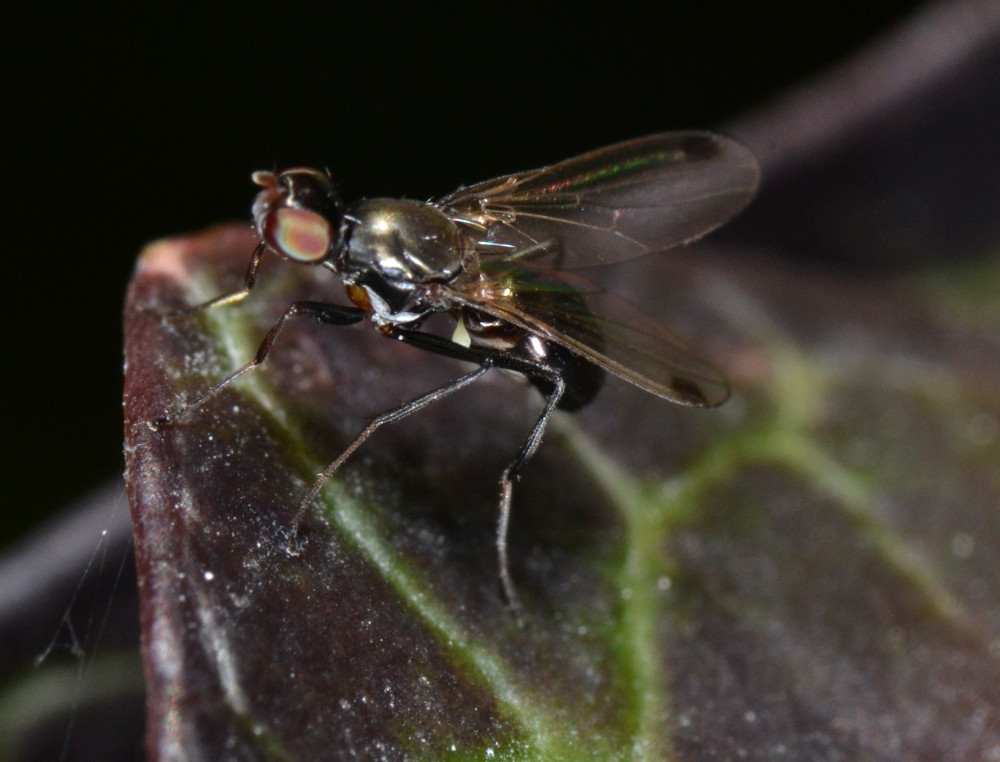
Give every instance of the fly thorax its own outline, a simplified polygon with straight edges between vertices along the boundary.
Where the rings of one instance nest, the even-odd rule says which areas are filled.
[[[403,323],[418,320],[437,308],[428,295],[436,286],[450,282],[462,272],[461,236],[456,226],[444,213],[430,205],[409,200],[371,199],[354,204],[345,215],[345,243],[336,267],[347,283],[365,289],[373,312],[373,318],[380,322]]]

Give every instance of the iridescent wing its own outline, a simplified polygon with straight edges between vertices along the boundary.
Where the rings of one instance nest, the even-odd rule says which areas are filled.
[[[759,184],[760,168],[750,150],[735,141],[706,132],[680,132],[655,135],[610,146],[537,170],[505,176],[460,189],[436,203],[474,239],[481,259],[507,258],[564,268],[580,268],[622,261],[692,241],[725,223],[749,203]]]
[[[470,279],[467,284],[457,283],[451,294],[456,301],[514,324],[565,347],[610,372],[652,393],[676,403],[705,407],[721,404],[729,396],[729,386],[718,370],[693,355],[682,340],[622,297],[572,273],[522,266],[513,267],[507,261],[483,264],[483,279]]]

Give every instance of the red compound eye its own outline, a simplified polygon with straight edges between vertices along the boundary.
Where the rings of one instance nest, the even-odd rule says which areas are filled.
[[[330,223],[320,215],[311,211],[289,207],[284,207],[273,211],[268,219],[265,232],[267,242],[273,249],[295,261],[307,263],[321,262],[329,253],[333,243]]]

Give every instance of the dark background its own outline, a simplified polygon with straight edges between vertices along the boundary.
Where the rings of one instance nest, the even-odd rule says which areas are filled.
[[[121,471],[121,303],[135,256],[146,241],[247,217],[254,190],[247,177],[252,170],[299,164],[326,166],[340,179],[345,197],[396,195],[424,198],[494,175],[544,164],[614,141],[662,130],[718,126],[844,58],[907,16],[920,3],[855,1],[827,5],[763,2],[616,4],[597,11],[574,3],[551,11],[500,2],[429,6],[404,12],[377,3],[329,4],[320,9],[186,7],[53,10],[17,27],[7,25],[5,122],[13,129],[6,156],[4,347],[5,412],[4,507],[0,514],[1,543]]]

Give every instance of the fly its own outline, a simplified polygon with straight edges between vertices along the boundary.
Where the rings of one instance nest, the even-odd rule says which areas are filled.
[[[376,198],[345,205],[328,173],[306,168],[254,173],[252,179],[261,188],[253,205],[253,221],[261,240],[254,251],[241,288],[171,315],[183,315],[244,300],[254,287],[262,258],[269,250],[292,262],[325,268],[342,280],[350,305],[300,301],[290,305],[265,336],[254,358],[185,406],[149,423],[154,430],[167,427],[264,361],[283,327],[294,317],[304,315],[330,325],[352,325],[368,319],[381,334],[431,352],[477,364],[476,370],[377,416],[321,474],[300,503],[292,525],[289,548],[293,548],[303,518],[325,482],[381,426],[407,416],[467,386],[494,367],[523,374],[543,394],[546,404],[501,478],[496,546],[502,591],[512,609],[519,606],[509,568],[507,542],[513,484],[538,447],[555,409],[576,410],[596,396],[607,371],[670,402],[699,407],[717,406],[728,398],[729,386],[718,370],[698,359],[670,331],[620,297],[572,271],[616,263],[693,241],[728,221],[748,204],[759,186],[759,165],[749,149],[734,141],[708,132],[680,132],[655,135],[613,145],[540,169],[505,176],[471,185],[433,202]],[[457,320],[455,340],[420,330],[426,318],[445,311]]]

